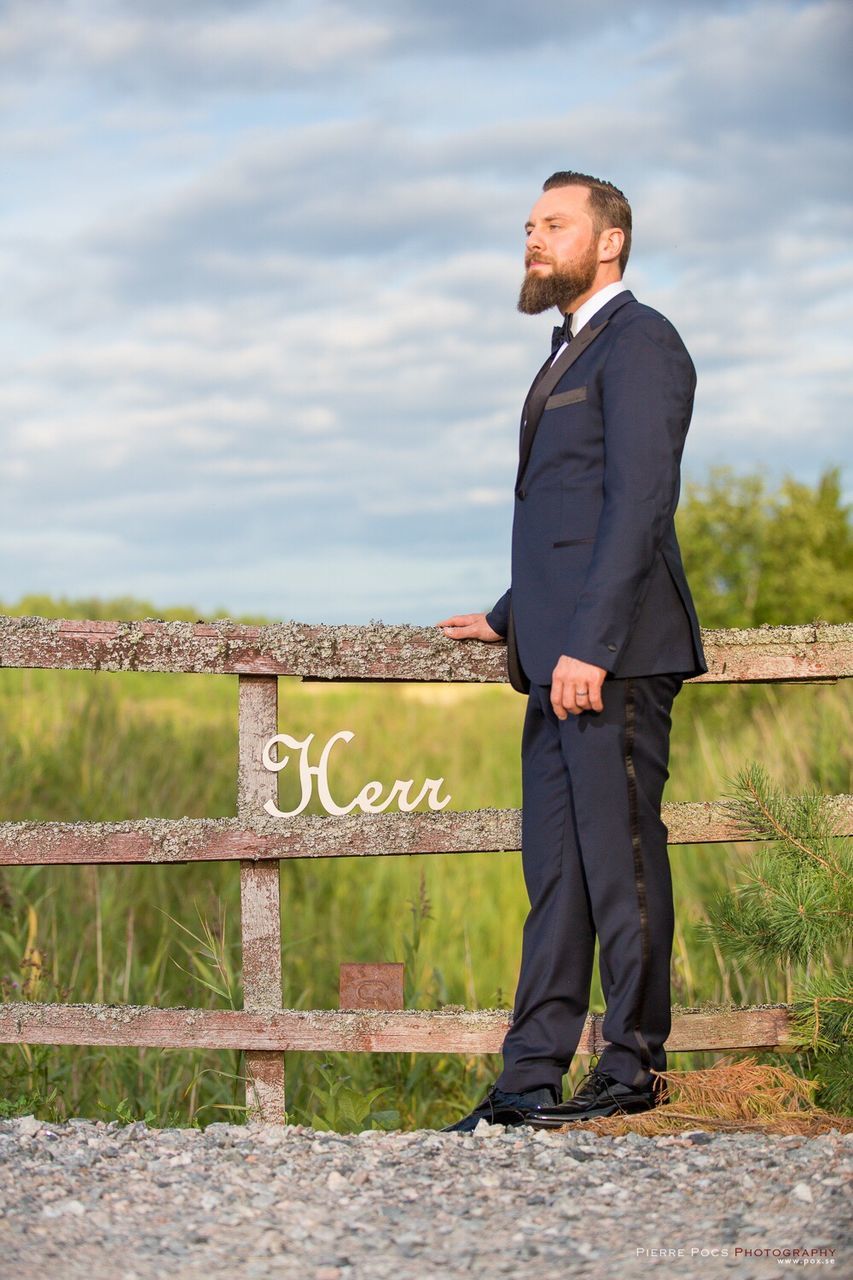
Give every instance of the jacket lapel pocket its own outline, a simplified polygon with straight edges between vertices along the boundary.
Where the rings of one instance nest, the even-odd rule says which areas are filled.
[[[549,397],[544,406],[544,410],[548,410],[573,404],[586,401],[587,397],[587,386],[582,386]]]

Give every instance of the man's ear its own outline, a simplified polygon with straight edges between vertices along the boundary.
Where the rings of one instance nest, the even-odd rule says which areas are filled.
[[[599,256],[601,261],[609,262],[618,260],[621,254],[625,239],[624,232],[621,228],[609,228],[601,234],[599,242]]]

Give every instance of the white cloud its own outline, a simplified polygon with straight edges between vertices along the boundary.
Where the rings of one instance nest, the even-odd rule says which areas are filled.
[[[367,4],[341,22],[335,44],[295,51],[288,41],[330,19],[331,6],[199,4],[189,19],[168,5],[59,5],[52,39],[29,6],[11,6],[4,47],[28,72],[5,153],[16,166],[15,199],[0,217],[0,256],[8,326],[0,352],[3,510],[17,540],[10,590],[127,594],[308,618],[421,620],[493,601],[505,586],[520,401],[548,343],[551,321],[517,316],[522,221],[544,175],[569,163],[615,178],[635,205],[635,247],[627,282],[677,323],[699,368],[699,386],[684,468],[695,476],[714,460],[812,476],[821,464],[843,460],[851,386],[845,342],[853,317],[850,154],[836,117],[847,90],[838,54],[852,25],[837,3],[725,4],[696,8],[664,3],[630,6],[600,27],[585,21],[568,65],[560,33],[587,8],[529,5],[520,35],[516,5],[492,5],[487,55],[471,42],[478,7]],[[287,68],[289,93],[270,97],[270,84]]]
[[[119,97],[166,88],[179,95],[203,90],[214,93],[230,87],[259,89],[286,85],[290,80],[331,73],[354,60],[372,60],[388,46],[391,35],[387,24],[365,14],[354,15],[351,7],[325,0],[309,5],[247,4],[235,13],[233,6],[195,4],[191,7],[88,2],[11,0],[6,6],[5,24],[0,29],[0,65],[21,77],[85,78],[99,83]]]

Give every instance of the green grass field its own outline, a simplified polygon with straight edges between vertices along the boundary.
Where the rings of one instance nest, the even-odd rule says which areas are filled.
[[[0,809],[3,819],[105,820],[235,814],[237,678],[3,670],[0,674]],[[0,980],[5,998],[225,1007],[240,1004],[238,866],[201,863],[194,866],[0,869]],[[282,866],[285,1004],[295,1008],[336,1007],[340,961],[405,961],[407,1006],[511,1006],[527,903],[518,854],[295,861]],[[322,742],[339,728],[354,730],[354,743],[336,748],[332,781],[346,800],[368,779],[443,777],[455,809],[520,805],[519,740],[525,701],[506,686],[320,685],[285,679],[280,684],[280,730]],[[675,704],[669,801],[719,799],[741,764],[757,759],[788,790],[849,791],[853,750],[853,697],[844,686],[685,687]],[[241,1114],[240,1062],[233,1054],[13,1046],[0,1049],[0,1108],[52,1116],[149,1117],[154,1123],[203,1123]],[[380,1123],[408,1126],[442,1124],[481,1091],[500,1059],[441,1055],[289,1055],[287,1059],[288,1118],[343,1128]],[[710,1001],[762,1002],[786,999],[786,974],[733,971],[696,931],[708,901],[727,885],[735,884],[746,850],[731,845],[671,849],[677,913],[672,1000],[685,1006]],[[288,781],[280,804],[289,808],[297,792]],[[591,1007],[604,1007],[596,980]]]

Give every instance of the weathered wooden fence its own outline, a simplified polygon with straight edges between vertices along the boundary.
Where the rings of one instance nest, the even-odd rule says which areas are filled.
[[[284,1053],[289,1050],[498,1053],[508,1024],[504,1011],[290,1010],[282,1008],[279,868],[281,861],[296,858],[516,851],[520,844],[520,813],[514,809],[269,818],[262,807],[277,794],[277,775],[262,767],[262,745],[278,732],[278,676],[326,681],[505,682],[505,651],[503,646],[449,641],[437,629],[382,625],[333,627],[287,624],[253,627],[222,621],[212,623],[79,621],[0,617],[0,667],[232,674],[239,679],[239,760],[236,820],[148,820],[108,823],[0,822],[0,866],[239,860],[244,1010],[232,1010],[14,1003],[0,1005],[0,1042],[231,1049],[245,1050],[250,1111],[271,1122],[284,1119]],[[709,672],[692,683],[771,682],[830,682],[853,676],[853,625],[818,625],[703,632]],[[793,1044],[787,1006],[674,1011],[669,1051],[783,1047]],[[734,826],[721,803],[666,804],[663,815],[673,845],[754,839]],[[853,834],[853,795],[826,797],[838,834]],[[578,1052],[599,1054],[604,1046],[600,1016],[589,1016]]]

